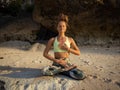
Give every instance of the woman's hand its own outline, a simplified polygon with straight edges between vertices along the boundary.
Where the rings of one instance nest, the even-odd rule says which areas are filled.
[[[65,69],[67,71],[71,69],[78,67],[77,66],[73,64],[72,65],[68,65],[66,61],[61,59],[62,60],[56,60],[56,64],[57,63],[63,66]]]
[[[65,44],[61,45],[60,48],[64,50],[69,51],[70,48]]]
[[[66,68],[68,67],[70,66],[68,66],[66,61],[61,59],[62,60],[56,60],[56,64],[57,63],[61,65]]]

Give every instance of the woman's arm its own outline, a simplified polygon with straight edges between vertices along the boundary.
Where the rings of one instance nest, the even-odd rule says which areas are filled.
[[[80,55],[80,51],[74,40],[71,38],[69,38],[70,43],[71,47],[70,48],[65,44],[61,46],[61,49],[67,50],[68,52],[76,55]]]
[[[43,56],[52,61],[55,62],[56,60],[54,57],[49,54],[49,52],[53,44],[54,40],[54,38],[51,38],[48,42],[45,49],[43,53]]]
[[[69,52],[76,55],[80,55],[80,51],[74,40],[71,38],[70,37],[71,47],[72,48],[68,48],[68,52]]]

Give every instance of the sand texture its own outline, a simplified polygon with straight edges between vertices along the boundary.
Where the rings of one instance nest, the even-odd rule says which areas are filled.
[[[110,47],[102,46],[79,46],[81,52],[81,56],[70,55],[71,61],[72,63],[77,65],[79,69],[83,70],[85,72],[86,76],[87,77],[83,80],[77,81],[70,78],[62,75],[50,76],[42,76],[41,73],[41,69],[46,66],[52,64],[52,62],[43,57],[43,51],[45,47],[45,45],[44,44],[36,43],[33,45],[27,42],[17,41],[9,41],[0,44],[0,88],[3,90],[52,90],[120,90],[120,47],[118,46],[108,46]],[[50,54],[53,54],[52,50]]]

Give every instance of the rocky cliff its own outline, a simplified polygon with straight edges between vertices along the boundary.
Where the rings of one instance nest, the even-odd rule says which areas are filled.
[[[69,26],[67,33],[68,36],[72,36],[78,43],[78,44],[83,45],[94,44],[94,45],[98,44],[102,45],[109,44],[115,44],[120,45],[120,10],[119,12],[120,6],[120,1],[118,0],[51,0],[35,0],[34,5],[33,13],[32,14],[33,18],[27,18],[27,20],[25,19],[23,13],[26,11],[19,13],[21,12],[16,13],[18,14],[17,20],[9,20],[13,18],[6,16],[10,19],[1,18],[1,16],[0,23],[4,23],[6,21],[4,20],[9,21],[9,22],[10,23],[5,25],[1,24],[0,29],[0,42],[2,42],[6,40],[21,40],[33,42],[37,40],[48,40],[49,38],[57,35],[56,27],[56,23],[57,17],[61,12],[67,14],[69,17]],[[31,16],[31,13],[29,13],[27,14]],[[0,16],[2,15],[0,12]],[[21,16],[23,16],[22,18],[21,20]],[[34,23],[37,22],[38,24]],[[34,21],[31,20],[33,19]]]
[[[115,43],[120,44],[120,40],[119,42],[120,36],[120,14],[119,10],[120,6],[120,1],[118,0],[52,0],[54,1],[48,0],[43,0],[45,1],[39,0],[35,0],[35,6],[33,14],[33,19],[37,22],[41,24],[48,29],[56,32],[56,23],[57,15],[62,12],[63,13],[67,14],[69,17],[69,22],[70,28],[68,28],[68,30],[67,34],[73,37],[81,44],[111,44]]]

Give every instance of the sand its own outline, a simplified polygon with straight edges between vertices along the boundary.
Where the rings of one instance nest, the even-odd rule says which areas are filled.
[[[81,56],[76,56],[72,54],[70,55],[71,61],[72,63],[77,65],[79,69],[83,70],[86,74],[86,78],[83,80],[78,81],[62,75],[50,76],[42,76],[41,73],[41,69],[46,66],[52,64],[52,62],[43,57],[43,51],[45,47],[45,45],[44,44],[36,43],[32,46],[29,42],[15,41],[9,41],[0,44],[0,88],[8,90],[57,90],[120,90],[120,46],[79,46],[81,52]],[[53,51],[50,51],[52,55],[53,55]]]

